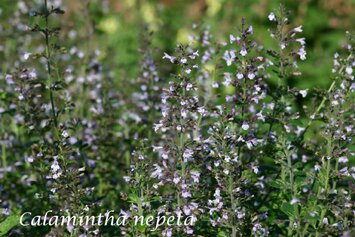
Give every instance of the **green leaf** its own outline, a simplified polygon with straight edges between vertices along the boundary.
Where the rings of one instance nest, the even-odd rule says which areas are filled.
[[[4,236],[5,235],[13,228],[19,224],[20,215],[11,215],[10,216],[6,218],[3,222],[0,223],[0,236]]]
[[[128,197],[130,201],[130,202],[135,203],[139,203],[140,201],[139,197],[135,193],[131,193],[131,195],[130,193]]]
[[[278,179],[279,180],[273,180],[270,182],[270,186],[274,187],[275,188],[280,188],[284,187],[284,182],[282,180]]]
[[[154,196],[156,197],[152,197],[151,201],[162,201],[162,197],[158,196]]]
[[[300,187],[307,184],[308,182],[307,177],[303,176],[296,176],[295,179],[295,184],[299,187]]]
[[[295,217],[296,215],[295,206],[290,204],[291,203],[283,203],[281,207],[281,211],[283,211],[287,216],[291,217]]]
[[[141,225],[141,223],[136,223],[138,224],[134,226],[141,232],[145,232],[146,228],[146,226],[145,225]]]
[[[219,231],[217,237],[228,237],[228,235],[223,231]]]

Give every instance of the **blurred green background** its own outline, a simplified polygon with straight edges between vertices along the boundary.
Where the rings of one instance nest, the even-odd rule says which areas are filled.
[[[192,24],[196,23],[210,26],[212,34],[222,39],[231,33],[236,32],[241,18],[245,17],[248,23],[254,26],[256,39],[267,46],[274,43],[268,32],[271,25],[267,18],[268,14],[281,3],[285,4],[290,11],[290,18],[293,26],[304,25],[303,35],[306,39],[308,50],[307,61],[299,64],[304,77],[298,84],[301,88],[317,86],[326,87],[330,82],[329,73],[332,63],[332,56],[342,45],[345,41],[345,30],[353,31],[355,19],[355,0],[290,0],[286,1],[276,0],[82,0],[78,1],[68,0],[55,0],[51,2],[65,8],[66,14],[61,18],[62,34],[64,40],[60,43],[68,46],[74,44],[68,39],[75,38],[78,49],[86,50],[101,49],[100,60],[106,69],[114,72],[124,78],[135,78],[140,67],[133,66],[139,64],[139,53],[137,49],[142,45],[141,31],[146,26],[154,33],[152,37],[153,45],[157,48],[156,59],[161,60],[162,52],[172,52],[177,43],[186,42],[187,36],[191,31]],[[22,44],[31,44],[19,39],[20,33],[13,29],[18,21],[31,26],[29,14],[30,10],[41,4],[42,0],[28,1],[20,1],[0,0],[1,16],[2,27],[0,33],[0,40],[3,46],[0,50],[1,58],[11,61],[11,50]],[[12,17],[15,11],[19,12],[18,20]],[[10,67],[2,66],[5,71]]]
[[[191,26],[194,22],[210,26],[212,34],[222,39],[232,33],[237,32],[241,18],[246,17],[248,24],[253,24],[256,39],[267,46],[274,43],[268,32],[268,28],[272,27],[267,18],[269,12],[278,7],[281,2],[285,4],[290,11],[290,18],[293,26],[304,25],[303,35],[306,39],[308,50],[307,61],[299,64],[304,75],[299,85],[301,87],[311,87],[316,86],[325,87],[330,83],[329,72],[331,70],[333,54],[345,43],[345,30],[354,30],[355,14],[355,0],[291,0],[287,1],[269,0],[182,0],[115,0],[109,1],[89,1],[90,12],[97,31],[97,46],[103,49],[108,60],[112,60],[130,76],[134,77],[135,68],[128,66],[138,62],[138,54],[136,49],[140,43],[139,31],[142,24],[147,24],[150,30],[154,31],[153,44],[162,52],[172,52],[177,43],[186,42],[188,35],[191,31]],[[74,4],[73,1],[65,1],[70,14],[80,16],[81,7],[79,3]],[[73,27],[79,29],[78,22],[72,21]]]

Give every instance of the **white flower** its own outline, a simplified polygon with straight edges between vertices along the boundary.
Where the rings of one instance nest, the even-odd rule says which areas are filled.
[[[58,173],[53,174],[52,178],[54,179],[58,179],[62,174],[62,172],[58,172]]]
[[[186,90],[189,91],[193,88],[193,84],[192,83],[188,83],[186,86]]]
[[[348,162],[348,158],[344,156],[341,157],[340,156],[338,161],[340,162],[338,163],[347,163]]]
[[[248,75],[249,80],[250,79],[254,79],[255,78],[255,74],[253,72],[249,72]]]
[[[207,115],[207,111],[204,106],[200,106],[202,107],[198,107],[197,111],[203,116]]]
[[[245,121],[242,125],[242,129],[244,130],[248,130],[249,128],[249,126]]]
[[[252,168],[254,173],[257,174],[259,173],[259,170],[257,166],[252,165],[252,167],[250,168]]]
[[[219,167],[220,163],[221,162],[217,160],[217,161],[214,162],[214,165],[217,167]]]
[[[302,25],[298,27],[293,30],[294,32],[299,33],[303,31],[302,29]]]
[[[244,47],[240,52],[240,54],[244,57],[247,53],[247,51]]]
[[[181,58],[180,62],[181,60],[181,63],[185,64],[187,61],[187,59],[185,58]]]
[[[193,150],[188,148],[187,150],[186,148],[183,154],[183,157],[185,161],[190,160],[192,157],[194,153]]]
[[[167,152],[162,152],[162,154],[161,155],[164,160],[167,160],[169,157],[169,153]]]
[[[268,16],[268,19],[271,21],[275,21],[276,19],[275,15],[272,11]]]
[[[237,40],[237,38],[235,38],[231,33],[229,37],[230,38],[230,42],[231,44]]]
[[[189,68],[188,68],[184,71],[188,74],[190,74],[192,70]]]
[[[167,116],[169,112],[169,108],[166,106],[162,106],[161,111],[162,111],[162,115],[163,117],[167,117]]]
[[[172,235],[172,230],[173,229],[169,228],[162,231],[162,236],[167,237],[171,237]]]
[[[301,60],[305,60],[306,58],[306,52],[304,47],[301,47],[298,51],[297,53],[300,57]]]
[[[124,219],[128,219],[130,216],[130,214],[129,213],[122,210],[120,212],[120,217],[121,215]]]
[[[252,34],[253,34],[253,26],[249,26],[247,30],[247,33]]]
[[[187,116],[187,110],[186,109],[182,109],[181,112],[181,116],[184,118],[188,117]]]
[[[163,125],[162,123],[157,123],[159,124],[154,124],[153,127],[155,132],[157,132],[161,127],[162,129]]]
[[[190,174],[191,172],[191,176],[193,180],[195,183],[199,183],[200,173],[201,172],[195,171],[191,171]]]
[[[193,53],[194,54],[189,55],[190,60],[191,59],[194,59],[199,56],[199,54],[198,50]]]
[[[32,156],[28,156],[30,157],[27,157],[26,161],[27,159],[27,162],[32,163],[34,160]]]
[[[219,86],[218,82],[213,82],[212,87],[214,88],[218,88]]]
[[[299,202],[299,199],[298,199],[294,197],[293,197],[290,203],[291,205],[295,204]]]
[[[74,144],[76,144],[78,140],[76,139],[78,138],[72,137],[69,138],[69,143],[73,145]]]
[[[28,60],[32,53],[27,52],[25,53],[24,53],[23,57],[25,61]]]
[[[232,81],[231,76],[231,74],[229,73],[224,73],[224,79],[223,83],[222,81],[223,85],[228,86],[230,85]]]
[[[305,45],[305,38],[300,38],[295,40],[298,42],[303,46]]]
[[[191,193],[185,190],[182,192],[182,197],[185,198],[191,197]]]
[[[242,136],[239,136],[237,140],[238,142],[242,142],[240,141],[244,142],[245,141]]]
[[[300,89],[299,94],[301,94],[304,99],[307,95],[308,91],[308,89],[304,89],[306,90],[301,90]]]
[[[240,219],[244,218],[245,217],[245,213],[243,212],[238,212],[237,214],[237,218]]]
[[[333,106],[336,106],[340,103],[336,100],[334,100],[331,102]]]
[[[52,172],[55,173],[56,173],[61,170],[61,169],[57,160],[55,159],[52,164],[51,167]]]
[[[310,216],[314,217],[319,214],[317,213],[319,212],[314,211],[312,211],[311,213],[310,211]]]
[[[352,75],[353,71],[352,67],[351,66],[347,66],[346,68],[346,72],[348,75]]]
[[[261,110],[260,112],[256,114],[259,120],[262,120],[264,122],[265,121],[265,117],[262,113]]]
[[[13,76],[8,74],[6,74],[5,79],[8,85],[9,84],[14,84],[15,83],[13,79]]]
[[[247,148],[250,149],[253,147],[253,143],[252,140],[247,140],[249,141],[246,141]]]
[[[176,59],[176,57],[168,55],[168,54],[164,52],[164,56],[161,58],[170,60],[171,63],[174,63]]]
[[[239,80],[245,77],[244,76],[242,73],[238,72],[237,75],[237,79],[239,79]]]
[[[69,133],[65,130],[60,134],[65,138],[68,138],[69,137]]]
[[[161,178],[163,175],[163,170],[159,165],[155,164],[154,163],[155,170],[152,172],[151,177],[155,178],[158,177],[156,178]]]
[[[153,144],[152,148],[153,152],[155,152],[163,150],[163,147],[161,146],[154,146]]]
[[[225,51],[225,52],[222,58],[226,61],[227,66],[230,66],[234,60],[235,58],[235,53],[232,51],[228,51],[229,50]]]
[[[10,215],[10,209],[9,208],[5,208],[2,210],[2,214],[6,216]]]
[[[173,182],[174,184],[178,184],[180,181],[181,179],[182,178],[177,176],[173,178]]]
[[[193,234],[194,230],[189,227],[186,227],[185,230],[186,234],[190,235]]]
[[[21,93],[20,95],[19,93],[18,99],[21,101],[25,99],[24,95]]]
[[[297,130],[294,132],[298,135],[296,136],[300,136],[300,135],[305,129],[305,128],[298,126],[297,125]]]
[[[191,214],[191,210],[189,206],[184,206],[183,209],[184,214],[187,216]]]

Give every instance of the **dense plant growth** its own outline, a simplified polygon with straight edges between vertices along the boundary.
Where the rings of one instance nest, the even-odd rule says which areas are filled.
[[[344,33],[344,43],[333,57],[333,68],[325,68],[331,81],[329,88],[297,88],[295,81],[304,80],[300,62],[307,61],[306,40],[303,34],[303,27],[291,22],[292,14],[282,5],[268,14],[267,19],[270,24],[269,34],[263,36],[272,38],[273,43],[265,45],[253,35],[255,30],[245,17],[221,39],[205,25],[194,24],[186,43],[179,43],[174,52],[166,52],[152,43],[156,36],[143,23],[139,27],[139,63],[120,67],[134,67],[136,77],[131,80],[130,73],[116,73],[92,39],[96,29],[88,5],[84,7],[86,29],[66,32],[60,29],[66,14],[60,1],[42,0],[27,6],[22,0],[13,16],[13,28],[4,32],[5,38],[10,40],[12,30],[18,32],[17,45],[4,44],[1,50],[8,60],[1,62],[0,87],[0,140],[1,152],[0,185],[0,236],[235,236],[353,236],[354,146],[354,40],[351,32]],[[20,226],[18,217],[25,212],[43,216],[50,209],[50,215],[96,216],[100,214],[128,217],[124,226],[73,225],[69,222],[62,226]],[[178,216],[193,225],[166,224],[158,225],[134,224],[134,216],[146,218]],[[23,25],[21,13],[26,15],[27,22]]]

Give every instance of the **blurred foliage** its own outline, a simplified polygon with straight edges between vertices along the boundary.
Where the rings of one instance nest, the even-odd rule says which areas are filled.
[[[257,38],[267,46],[273,43],[271,37],[266,37],[270,24],[266,16],[283,1],[291,12],[290,16],[295,24],[304,26],[304,35],[306,39],[308,50],[308,62],[300,65],[305,78],[298,83],[300,87],[311,87],[318,86],[325,87],[330,84],[331,79],[326,76],[332,62],[332,55],[339,49],[343,42],[346,30],[354,31],[355,13],[355,0],[291,0],[287,1],[255,0],[243,1],[239,0],[92,0],[74,1],[70,0],[63,0],[66,12],[62,20],[63,29],[62,33],[63,37],[67,37],[69,31],[88,31],[77,35],[86,35],[86,39],[80,39],[80,46],[93,47],[99,48],[102,52],[103,61],[107,62],[106,66],[115,68],[116,75],[131,78],[136,76],[138,67],[128,66],[139,63],[139,54],[137,50],[140,42],[139,35],[143,27],[147,25],[150,30],[154,32],[152,44],[162,52],[172,52],[178,42],[185,42],[193,24],[202,24],[210,26],[212,34],[221,37],[234,32],[242,17],[246,18],[249,24],[254,26]],[[0,0],[1,20],[6,20],[16,5],[23,1]],[[37,1],[24,1],[29,9]],[[155,55],[160,61],[161,55]],[[4,37],[3,31],[0,37]],[[14,43],[9,42],[9,46]]]
[[[154,33],[154,45],[159,47],[161,51],[171,52],[178,42],[185,42],[193,23],[198,23],[209,25],[212,31],[221,37],[235,31],[239,21],[242,17],[246,17],[247,21],[255,27],[256,37],[267,45],[273,43],[270,37],[265,37],[268,32],[269,24],[267,17],[268,13],[283,1],[291,12],[290,17],[299,25],[304,25],[304,34],[307,40],[308,52],[308,63],[300,65],[304,75],[303,79],[300,83],[300,87],[319,86],[325,87],[330,83],[330,79],[326,76],[331,65],[332,61],[331,55],[335,53],[340,47],[344,38],[346,29],[350,31],[354,29],[355,15],[355,1],[351,0],[294,0],[288,1],[252,0],[248,1],[234,0],[197,0],[193,1],[183,0],[127,0],[117,1],[113,0],[103,1],[92,0],[88,2],[90,15],[95,28],[96,44],[104,51],[107,58],[120,68],[125,68],[123,73],[132,77],[136,74],[135,67],[125,67],[133,63],[138,63],[137,47],[139,39],[138,35],[142,24],[147,24]],[[73,17],[73,28],[81,28],[76,25],[81,21],[76,19],[82,17],[80,4],[76,1],[65,0],[69,17]]]

